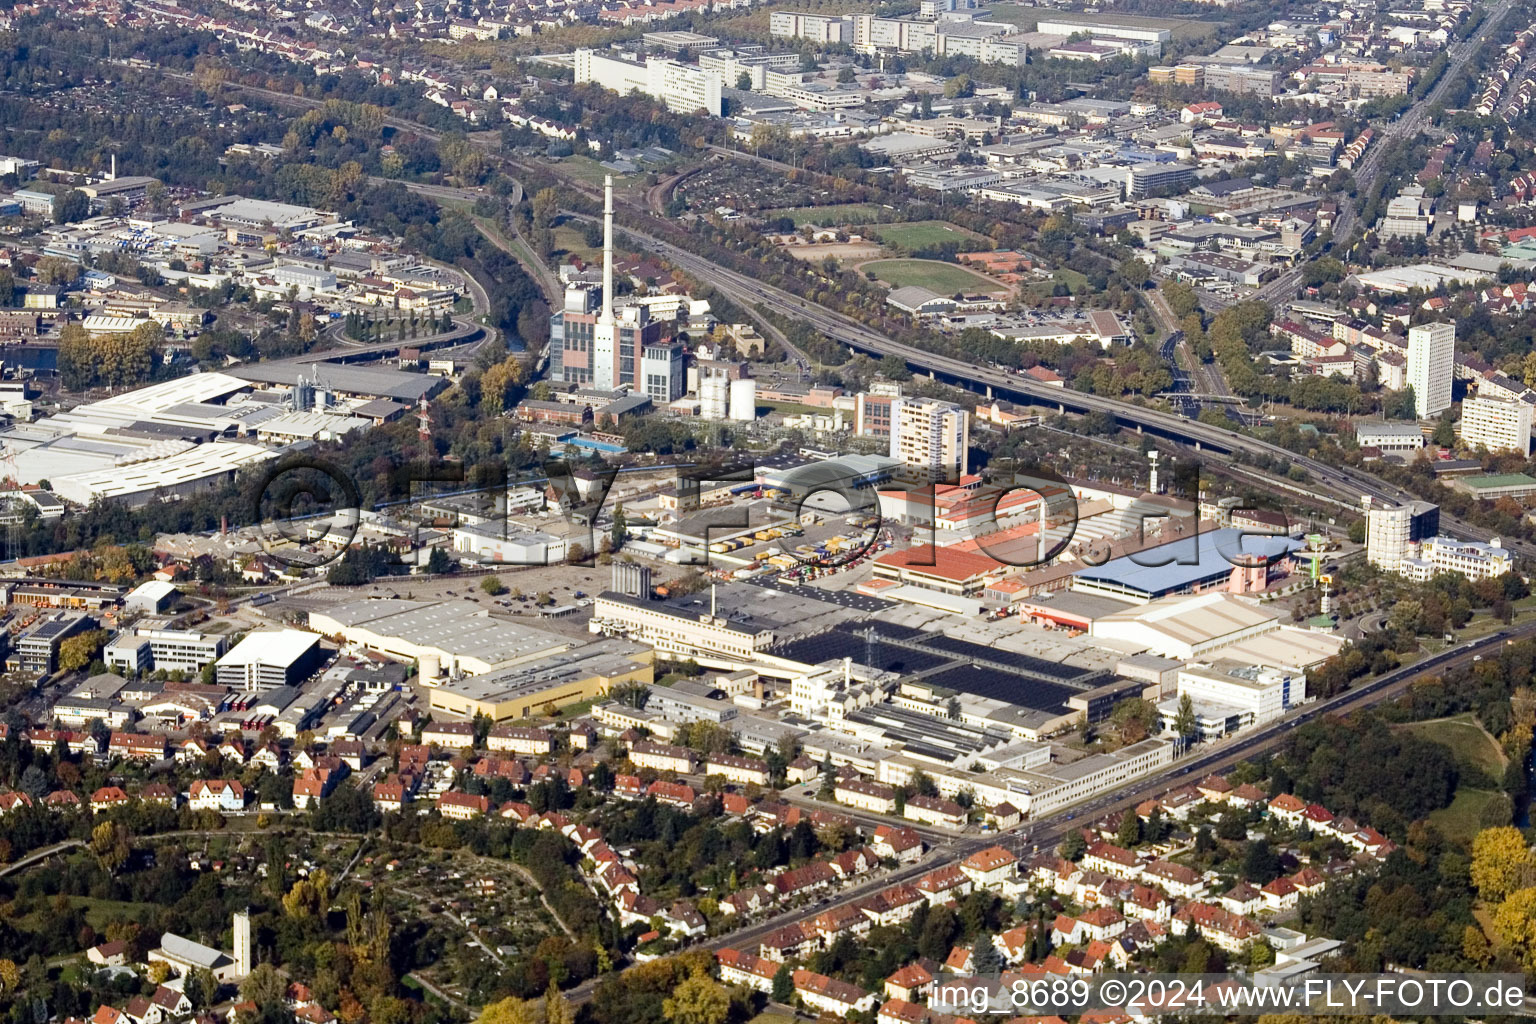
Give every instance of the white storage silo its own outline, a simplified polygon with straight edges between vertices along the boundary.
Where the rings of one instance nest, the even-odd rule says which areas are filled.
[[[755,380],[747,378],[730,381],[729,389],[729,419],[733,421],[750,422],[755,419]]]
[[[709,377],[701,380],[699,385],[700,411],[701,419],[722,420],[727,417],[730,380],[724,377]]]

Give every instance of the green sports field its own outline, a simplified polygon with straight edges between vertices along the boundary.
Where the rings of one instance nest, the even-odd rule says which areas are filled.
[[[893,287],[920,286],[942,295],[948,295],[957,292],[998,292],[1004,290],[996,281],[957,265],[936,261],[909,259],[876,260],[863,265],[861,269],[874,273],[877,279]]]

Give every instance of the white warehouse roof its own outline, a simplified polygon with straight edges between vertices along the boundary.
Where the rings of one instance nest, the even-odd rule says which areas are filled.
[[[249,634],[219,660],[219,665],[246,665],[257,664],[273,666],[290,665],[297,661],[320,641],[320,635],[305,631],[289,629],[262,631]]]

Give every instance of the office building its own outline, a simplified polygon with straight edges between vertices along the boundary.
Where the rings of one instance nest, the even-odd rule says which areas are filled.
[[[310,677],[326,658],[317,634],[298,630],[282,629],[250,633],[216,663],[216,681],[220,685],[247,692],[257,692],[281,686],[297,685]]]
[[[1368,563],[1388,572],[1399,572],[1401,565],[1416,544],[1437,535],[1439,525],[1439,506],[1427,502],[1415,501],[1401,505],[1386,507],[1371,507],[1367,512],[1366,554]]]
[[[1400,563],[1399,571],[1414,582],[1426,582],[1438,575],[1448,573],[1458,575],[1470,580],[1501,577],[1513,569],[1512,554],[1500,545],[1498,537],[1487,543],[1461,541],[1440,535],[1425,540]]]
[[[1491,452],[1516,451],[1528,457],[1531,450],[1531,433],[1535,406],[1522,399],[1506,399],[1474,395],[1466,397],[1462,404],[1459,430],[1462,443],[1472,448],[1481,447]]]
[[[83,613],[59,613],[53,617],[46,619],[21,636],[16,645],[22,670],[29,673],[49,674],[57,670],[60,644],[67,638],[87,630],[96,624],[91,617]]]
[[[1177,673],[1177,695],[1158,704],[1166,726],[1172,728],[1182,697],[1189,696],[1200,718],[1220,722],[1219,733],[1224,734],[1274,720],[1306,700],[1306,678],[1303,672],[1254,665],[1218,657],[1208,662],[1197,662],[1185,666]]]
[[[694,114],[701,110],[710,116],[722,116],[722,79],[718,73],[670,60],[651,57],[642,62],[618,56],[609,56],[590,49],[577,49],[575,53],[575,80],[578,84],[592,83],[621,94],[638,91],[660,101],[676,114]]]
[[[1454,322],[1417,325],[1409,330],[1407,361],[1407,380],[1414,393],[1416,415],[1421,419],[1433,417],[1450,407],[1452,399],[1452,385],[1455,369],[1454,363],[1456,329]]]
[[[774,38],[804,39],[817,44],[850,43],[853,36],[853,26],[851,17],[814,14],[788,11],[773,11],[770,16],[770,35]]]
[[[1194,180],[1194,167],[1180,163],[1160,163],[1144,162],[1130,168],[1127,189],[1127,199],[1141,199],[1158,192],[1173,190],[1182,190]]]
[[[1383,241],[1397,238],[1414,239],[1425,239],[1432,224],[1432,216],[1428,211],[1433,203],[1418,196],[1400,196],[1389,201],[1386,211],[1378,231],[1379,236]]]
[[[955,483],[968,473],[969,413],[956,404],[932,399],[899,398],[892,401],[889,456],[902,461],[908,477],[923,482]]]
[[[190,630],[151,628],[142,628],[117,636],[104,650],[104,661],[115,670],[129,673],[155,670],[178,671],[189,673],[200,671],[203,666],[218,659],[224,653],[228,637],[223,635],[207,634]]]

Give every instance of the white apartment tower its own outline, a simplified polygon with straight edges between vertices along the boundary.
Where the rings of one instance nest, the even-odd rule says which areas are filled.
[[[1454,375],[1455,323],[1436,323],[1413,326],[1409,332],[1407,360],[1407,383],[1413,388],[1416,416],[1421,419],[1431,418],[1450,407],[1452,399],[1452,383]]]
[[[910,478],[923,482],[957,483],[968,471],[969,412],[953,403],[929,399],[897,398],[891,401],[890,456],[903,462]]]
[[[1519,399],[1507,399],[1475,395],[1466,397],[1462,403],[1459,429],[1462,442],[1470,447],[1482,447],[1491,452],[1511,450],[1526,456],[1530,455],[1533,418],[1536,408],[1532,403]]]

